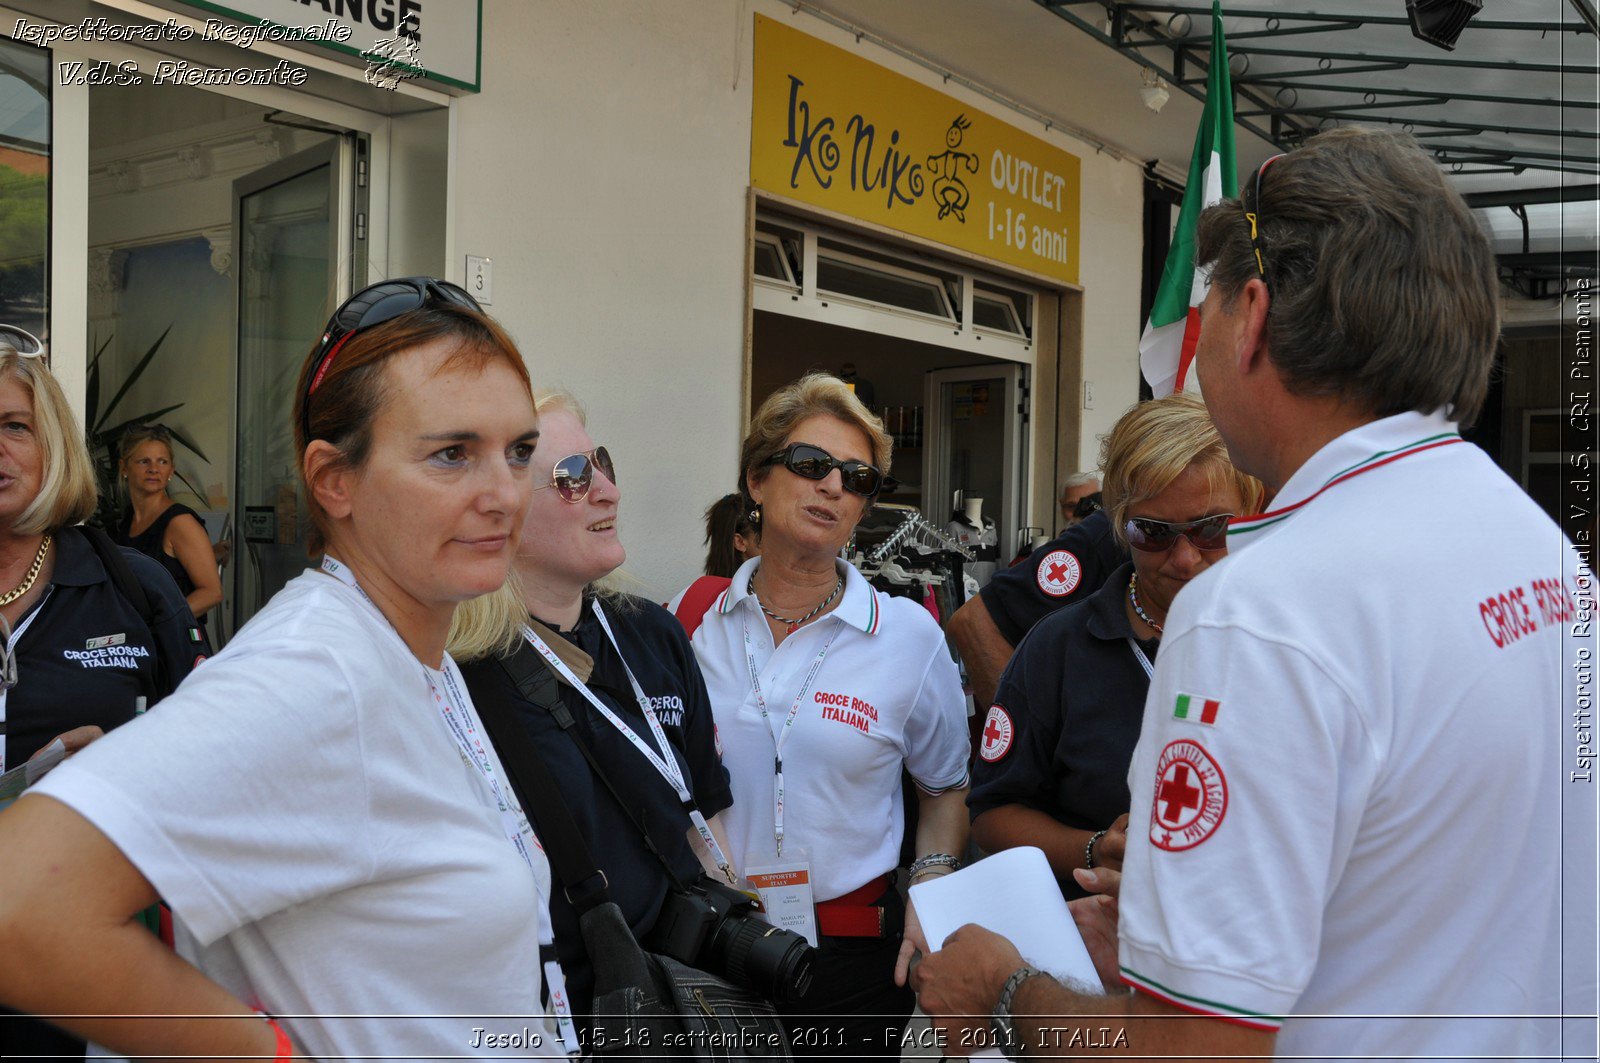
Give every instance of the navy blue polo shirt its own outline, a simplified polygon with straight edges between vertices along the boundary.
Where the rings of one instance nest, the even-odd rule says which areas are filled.
[[[1131,561],[1112,572],[1099,590],[1085,600],[1041,620],[1017,648],[999,682],[995,702],[1011,717],[1012,740],[991,760],[976,758],[968,804],[972,816],[1013,803],[1041,811],[1067,826],[1092,832],[1106,827],[1131,807],[1126,776],[1139,734],[1150,680],[1128,640],[1135,635],[1122,605],[1133,569]],[[1153,666],[1157,641],[1139,643]],[[1074,882],[1062,883],[1070,898],[1084,895]]]
[[[194,638],[196,622],[171,576],[159,564],[135,550],[120,549],[156,613],[150,628],[118,589],[81,530],[69,527],[54,534],[55,565],[48,593],[16,626],[17,685],[5,694],[5,765],[21,764],[60,733],[79,726],[97,725],[108,731],[134,718],[136,699],[142,695],[151,706],[174,689],[196,664],[200,649]]]
[[[979,593],[999,632],[1015,647],[1036,623],[1049,614],[1092,595],[1104,582],[1109,572],[1130,559],[1127,550],[1117,540],[1105,511],[1100,510],[1037,549],[1023,562],[997,572]]]
[[[640,832],[603,783],[596,779],[577,744],[561,730],[551,713],[524,700],[503,667],[491,659],[460,665],[475,703],[491,694],[509,698],[609,883],[609,898],[617,903],[637,938],[643,939],[653,926],[671,884],[664,868],[646,848]],[[618,606],[607,601],[604,608],[623,655],[657,714],[699,810],[708,819],[732,804],[729,780],[716,747],[712,711],[696,658],[679,622],[660,605],[627,595]],[[649,828],[654,840],[682,883],[693,883],[701,867],[686,837],[692,826],[672,786],[588,701],[562,682],[561,701],[575,719],[575,727],[617,790]],[[620,659],[586,603],[578,625],[561,633],[595,659],[588,688],[655,749]],[[586,1014],[591,1008],[594,977],[574,911],[557,883],[550,904],[556,946],[575,1011]],[[541,668],[548,666],[526,642],[518,649]],[[525,809],[538,831],[539,808]]]

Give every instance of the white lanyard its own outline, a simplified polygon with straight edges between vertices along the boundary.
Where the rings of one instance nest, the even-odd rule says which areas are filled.
[[[775,749],[774,768],[774,836],[776,853],[781,856],[784,833],[784,799],[785,793],[782,749],[799,711],[803,698],[810,689],[834,639],[843,625],[842,620],[823,643],[778,732],[772,733],[772,722],[762,690],[747,621],[743,625],[743,636],[752,687],[760,713],[773,740]]]
[[[654,750],[624,721],[590,690],[529,626],[524,626],[523,635],[553,669],[577,691],[625,738],[642,754],[675,791],[691,822],[712,855],[714,861],[730,884],[736,882],[733,870],[703,815],[694,805],[694,800],[668,740],[647,696],[628,665],[597,599],[591,606],[605,635],[616,650],[636,699],[657,746]]]
[[[484,779],[499,809],[502,828],[510,842],[531,870],[534,865],[531,849],[532,827],[513,795],[509,796],[501,786],[474,720],[458,706],[470,705],[457,686],[453,673],[453,666],[447,656],[441,671],[446,689],[441,692],[433,677],[433,673],[419,662],[431,693],[435,709],[439,712],[462,754]],[[348,568],[332,557],[325,555],[320,568],[355,590],[376,612],[376,607],[361,588]]]
[[[12,630],[6,648],[7,652],[14,654],[22,636],[37,616],[41,613],[53,590],[53,584],[47,586],[39,602],[22,619],[21,623]],[[6,735],[4,726],[0,726],[0,773],[6,769]],[[0,725],[4,724],[7,718],[8,690],[0,690]]]
[[[1136,657],[1149,678],[1153,679],[1154,670],[1153,665],[1145,653],[1142,648],[1134,638],[1129,637],[1127,641]]]

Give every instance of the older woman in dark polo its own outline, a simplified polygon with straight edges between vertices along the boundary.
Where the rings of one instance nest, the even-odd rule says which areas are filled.
[[[1119,870],[1125,844],[1129,795],[1126,779],[1167,612],[1185,584],[1226,555],[1228,518],[1257,510],[1262,500],[1261,483],[1234,468],[1201,400],[1180,394],[1137,405],[1122,416],[1103,443],[1104,502],[1117,535],[1131,550],[1132,560],[1113,572],[1097,593],[1040,621],[1018,647],[1000,681],[994,703],[988,710],[968,801],[974,841],[989,853],[1025,844],[1042,847],[1068,898],[1084,895],[1071,872],[1104,865]]]

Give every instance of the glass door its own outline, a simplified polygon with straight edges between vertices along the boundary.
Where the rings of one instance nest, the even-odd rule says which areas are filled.
[[[933,371],[926,374],[926,402],[923,513],[932,522],[942,527],[959,524],[975,537],[967,545],[979,545],[980,562],[967,568],[982,585],[994,570],[989,561],[1004,565],[1014,554],[1025,500],[1022,464],[1024,418],[1021,411],[1025,367],[1014,363],[994,364]],[[995,525],[989,534],[983,534],[989,520]]]
[[[241,626],[283,585],[307,566],[304,531],[309,515],[299,489],[291,420],[298,371],[333,307],[349,292],[349,279],[336,266],[350,260],[341,193],[349,150],[346,138],[337,137],[234,181],[235,243],[238,267],[236,352],[237,382],[236,457],[231,517],[233,546],[225,579],[227,635]]]

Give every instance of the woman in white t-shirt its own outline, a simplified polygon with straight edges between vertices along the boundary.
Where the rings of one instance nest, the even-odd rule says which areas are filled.
[[[917,785],[920,806],[910,882],[952,872],[967,845],[968,821],[965,806],[969,749],[964,693],[939,626],[920,603],[876,592],[856,570],[837,557],[887,478],[891,443],[881,424],[837,378],[815,373],[770,395],[755,415],[741,451],[741,485],[761,537],[761,555],[744,563],[695,628],[691,641],[706,681],[733,793],[733,807],[724,813],[734,862],[758,886],[779,923],[811,931],[818,946],[811,991],[789,1010],[787,1021],[796,1055],[878,1057],[896,1046],[914,1000],[904,981],[913,951],[926,947],[914,911],[906,909],[891,878],[899,865],[905,827],[901,779],[907,771]],[[797,890],[801,869],[811,890]]]
[[[458,287],[423,277],[374,284],[339,307],[302,371],[291,415],[321,569],[299,575],[162,706],[87,748],[0,815],[0,851],[30,855],[0,865],[0,999],[129,1055],[433,1058],[504,1046],[531,1023],[459,1016],[540,1013],[539,936],[550,872],[444,648],[455,605],[500,586],[512,560],[532,486],[529,464],[538,434],[527,372],[510,338]],[[130,917],[161,896],[172,906],[183,962]]]

